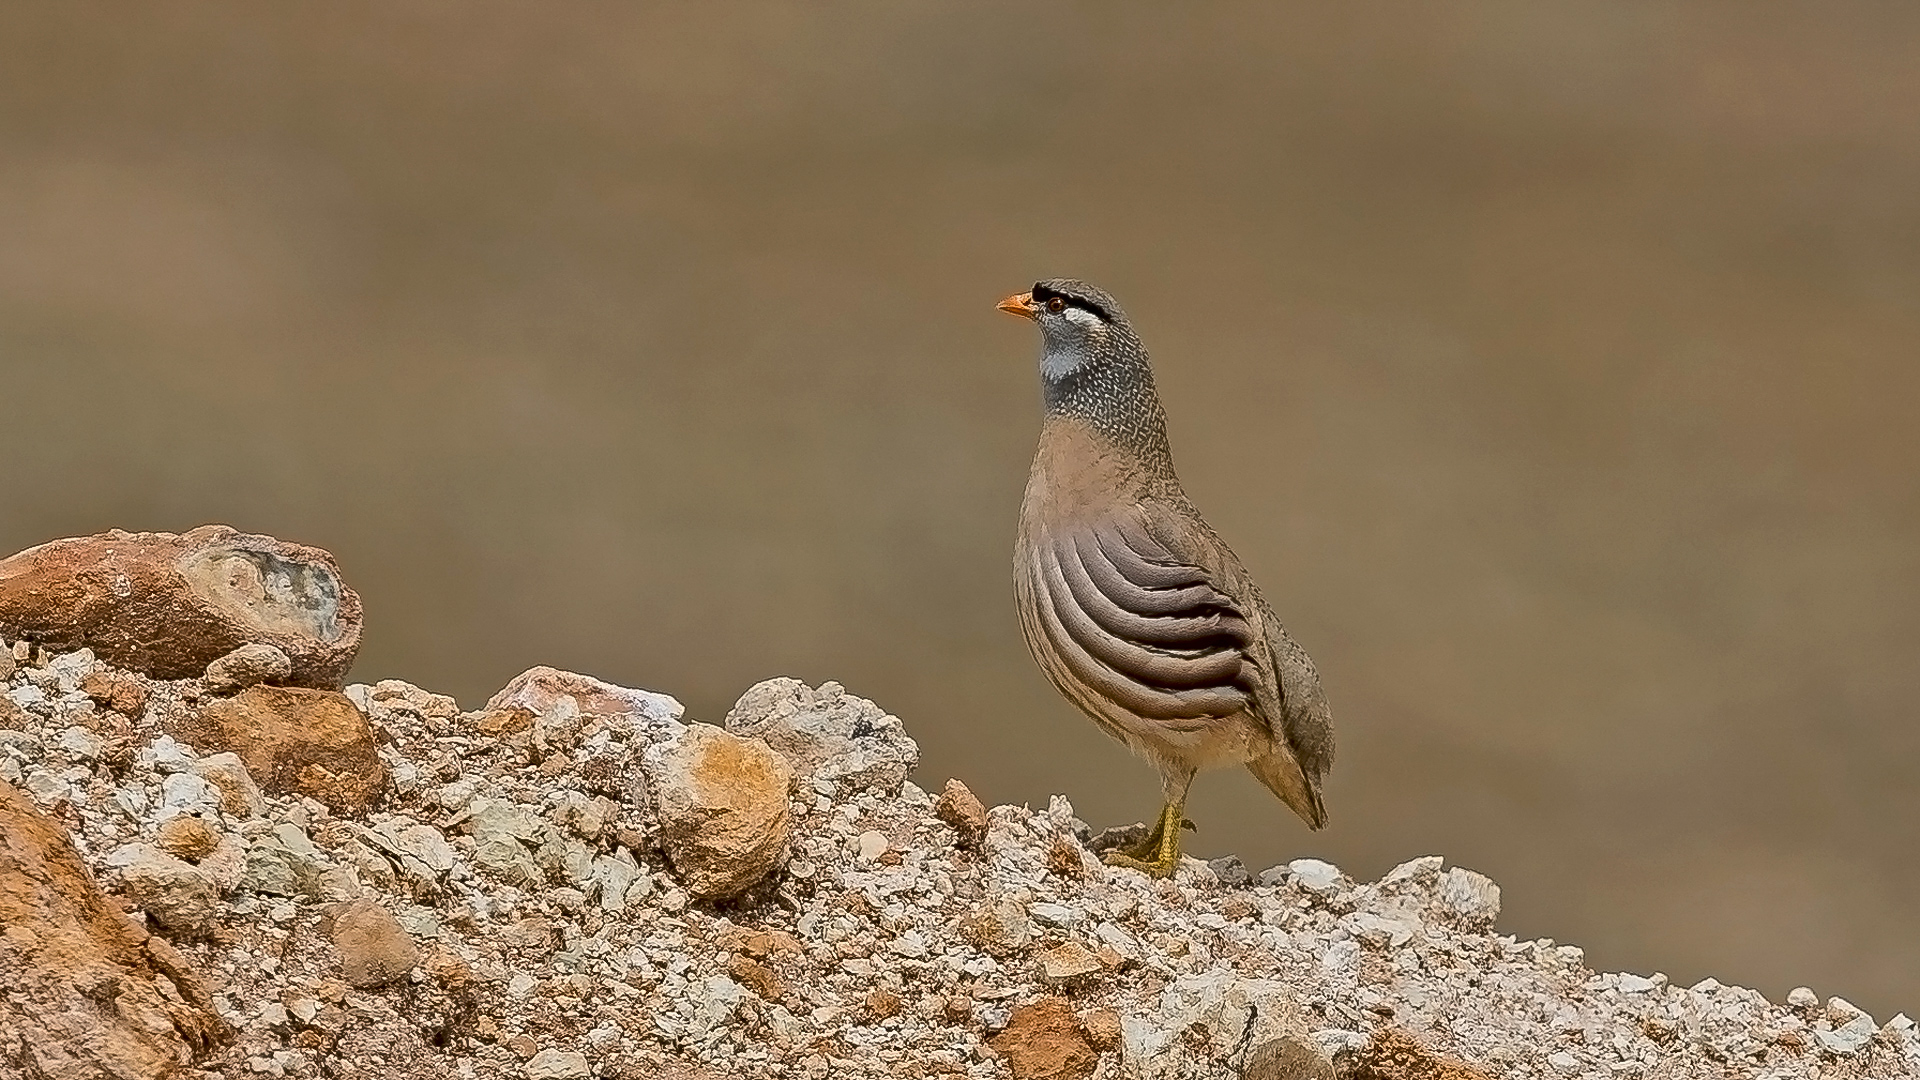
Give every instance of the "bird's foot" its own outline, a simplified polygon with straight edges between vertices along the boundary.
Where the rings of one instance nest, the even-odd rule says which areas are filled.
[[[1183,805],[1165,805],[1153,832],[1139,845],[1102,852],[1100,856],[1105,865],[1134,869],[1156,878],[1170,878],[1180,862],[1180,832],[1183,828],[1191,830],[1196,827],[1182,815]]]
[[[1101,855],[1102,862],[1109,866],[1136,870],[1154,878],[1171,878],[1177,865],[1178,856],[1165,860],[1157,858],[1148,860],[1138,859],[1118,851],[1111,851]]]

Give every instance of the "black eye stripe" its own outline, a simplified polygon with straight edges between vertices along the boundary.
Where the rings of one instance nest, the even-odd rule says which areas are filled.
[[[1059,292],[1037,282],[1030,293],[1035,302],[1047,307],[1050,312],[1058,313],[1068,305],[1088,312],[1103,321],[1108,321],[1108,315],[1101,307],[1085,299]]]

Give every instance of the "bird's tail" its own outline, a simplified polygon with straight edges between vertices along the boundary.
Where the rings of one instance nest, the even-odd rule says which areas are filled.
[[[1307,777],[1294,755],[1283,747],[1270,754],[1246,762],[1248,770],[1313,829],[1318,830],[1326,825],[1327,815],[1316,783]]]

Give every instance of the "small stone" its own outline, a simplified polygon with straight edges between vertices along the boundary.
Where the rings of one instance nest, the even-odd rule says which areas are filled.
[[[236,753],[252,778],[267,790],[280,795],[310,796],[337,813],[358,816],[384,798],[391,785],[386,768],[377,751],[377,740],[366,715],[345,695],[330,691],[254,685],[232,697],[212,700],[186,726],[185,737],[199,748]]]
[[[553,728],[584,716],[614,721],[649,742],[674,737],[685,729],[680,720],[684,710],[679,702],[666,694],[620,686],[586,675],[539,665],[518,675],[488,701],[484,710],[488,715],[511,709],[521,709]],[[508,730],[526,730],[509,725]]]
[[[1295,883],[1313,893],[1325,895],[1338,889],[1344,876],[1335,865],[1317,859],[1304,858],[1294,860],[1287,865]]]
[[[179,935],[192,938],[203,937],[211,931],[220,913],[219,897],[212,883],[192,866],[153,845],[133,844],[110,855],[109,864],[118,866],[126,894],[161,926]]]
[[[1099,1057],[1085,1037],[1068,1003],[1062,998],[1050,997],[1013,1010],[1003,1029],[988,1042],[994,1051],[1005,1057],[1014,1080],[1085,1080],[1092,1076],[1099,1062]]]
[[[191,767],[196,759],[192,751],[167,734],[157,736],[147,750],[138,755],[138,760],[145,762],[155,773],[168,774],[184,771]]]
[[[1408,860],[1396,866],[1380,879],[1379,885],[1392,889],[1430,888],[1437,884],[1440,871],[1444,864],[1443,856],[1431,855]]]
[[[352,986],[365,989],[388,985],[405,977],[420,961],[418,949],[399,922],[388,910],[369,898],[345,903],[332,917],[331,936],[340,958],[344,978]]]
[[[984,806],[965,784],[957,779],[949,779],[934,807],[934,815],[954,829],[958,835],[960,845],[964,847],[978,846],[988,830],[988,819]]]
[[[1270,1039],[1249,1050],[1240,1080],[1335,1080],[1337,1074],[1333,1065],[1310,1038],[1302,1039],[1294,1034]],[[1368,1072],[1348,1074],[1354,1077],[1419,1077],[1423,1080],[1481,1080],[1468,1074],[1428,1072],[1401,1073]]]
[[[870,701],[848,693],[838,682],[826,682],[816,690],[792,678],[775,678],[752,686],[730,710],[723,724],[729,732],[760,739],[789,761],[801,782],[826,781],[837,795],[868,791],[888,798],[897,795],[919,758],[918,747],[899,720]]]
[[[1480,873],[1454,866],[1441,875],[1439,900],[1442,906],[1453,914],[1464,924],[1471,927],[1490,927],[1497,918],[1500,908],[1500,890],[1497,884]]]
[[[74,726],[64,730],[54,744],[55,749],[71,760],[87,762],[95,760],[99,755],[102,744],[101,738],[84,728]]]
[[[1233,889],[1251,888],[1254,883],[1253,875],[1237,856],[1228,855],[1211,860],[1207,864],[1224,888]]]
[[[291,659],[293,685],[332,689],[341,685],[360,642],[361,606],[357,594],[342,581],[332,556],[318,549],[236,531],[224,525],[206,525],[184,534],[112,532],[49,542],[0,560],[0,627],[11,635],[31,633],[50,647],[65,649],[86,645],[111,664],[158,679],[186,679],[202,675],[210,662],[251,641],[275,645]]]
[[[1063,983],[1102,971],[1103,967],[1099,959],[1093,952],[1077,942],[1071,941],[1041,953],[1041,966],[1043,977],[1053,983]]]
[[[1000,897],[977,908],[962,920],[960,927],[961,935],[992,955],[1003,957],[1009,956],[1024,948],[1032,937],[1032,925],[1026,910],[1011,898]]]
[[[887,851],[890,842],[884,833],[869,830],[860,835],[857,842],[859,859],[866,862],[874,861]]]
[[[1070,928],[1078,925],[1084,921],[1085,915],[1081,909],[1067,905],[1049,902],[1037,902],[1029,905],[1028,910],[1033,920],[1043,925],[1061,928]]]
[[[273,645],[255,642],[242,645],[210,662],[205,669],[204,679],[207,689],[214,693],[232,693],[258,684],[283,682],[291,675],[292,665],[286,653]]]
[[[899,1014],[903,1004],[901,998],[895,993],[884,989],[869,993],[865,1002],[867,1013],[871,1021],[876,1022],[890,1018]]]
[[[1871,1019],[1869,1015],[1845,999],[1837,996],[1831,996],[1827,1002],[1827,1012],[1832,1021],[1837,1024],[1850,1022],[1861,1017],[1866,1016]]]
[[[219,804],[221,812],[233,818],[243,820],[261,817],[266,813],[266,803],[262,793],[238,755],[231,752],[223,752],[200,759],[191,766],[191,771],[206,780],[219,790]]]
[[[760,881],[778,864],[785,850],[790,825],[788,791],[793,774],[787,762],[760,740],[744,738],[711,725],[694,724],[676,739],[649,746],[642,761],[660,825],[660,843],[692,896],[704,899],[737,895]]]
[[[1081,1017],[1080,1022],[1087,1041],[1096,1051],[1105,1052],[1117,1048],[1120,1043],[1122,1031],[1120,1017],[1110,1009],[1101,1008],[1092,1010]]]
[[[79,689],[100,707],[109,709],[131,718],[140,718],[150,695],[145,683],[133,674],[102,667],[89,672],[80,682]]]
[[[167,776],[162,785],[161,805],[163,809],[192,814],[212,813],[218,809],[221,799],[220,791],[202,777],[189,772],[181,772]]]
[[[786,995],[787,991],[783,981],[768,965],[750,957],[736,956],[729,962],[727,974],[765,1001],[781,1001]]]
[[[1802,986],[1791,989],[1786,998],[1786,1002],[1789,1006],[1799,1009],[1811,1009],[1819,1006],[1819,999],[1816,993],[1807,987]]]
[[[169,854],[190,863],[198,863],[213,851],[219,843],[219,835],[201,818],[190,815],[181,815],[165,821],[157,831],[156,845]]]
[[[1615,986],[1621,993],[1632,994],[1643,993],[1653,990],[1660,984],[1653,979],[1630,973],[1621,973],[1616,977]]]
[[[1815,1039],[1826,1049],[1838,1055],[1852,1055],[1864,1049],[1875,1035],[1877,1028],[1870,1016],[1861,1015],[1831,1030],[1815,1028],[1812,1033]]]
[[[436,946],[427,952],[420,966],[434,982],[445,988],[456,989],[472,984],[475,980],[473,970],[458,953],[444,946]]]
[[[579,1052],[548,1048],[535,1053],[527,1062],[525,1068],[529,1080],[583,1080],[591,1075],[591,1068],[585,1055]]]

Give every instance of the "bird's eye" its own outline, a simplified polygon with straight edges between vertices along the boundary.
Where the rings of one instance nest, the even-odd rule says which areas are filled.
[[[1049,312],[1057,314],[1064,310],[1066,305],[1065,300],[1057,295],[1048,299],[1046,306]]]

